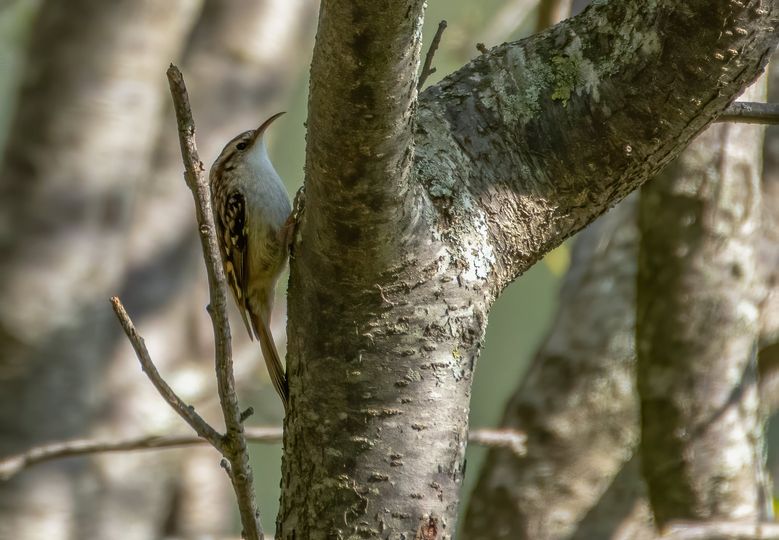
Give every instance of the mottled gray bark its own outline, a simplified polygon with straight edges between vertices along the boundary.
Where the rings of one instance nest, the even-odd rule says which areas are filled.
[[[43,442],[82,435],[96,423],[104,388],[101,384],[114,327],[106,299],[117,287],[123,272],[123,251],[132,192],[146,172],[156,136],[165,78],[160,77],[171,57],[175,57],[196,11],[197,1],[124,0],[108,3],[97,0],[57,1],[46,2],[36,22],[16,114],[10,130],[0,175],[0,431],[0,454],[13,453]],[[91,538],[96,531],[89,509],[98,495],[88,460],[73,460],[41,467],[0,486],[0,538]],[[147,522],[127,520],[127,535],[135,528],[148,536]],[[133,501],[124,501],[128,513]]]
[[[599,5],[541,35],[493,49],[427,91],[419,99],[413,145],[408,130],[413,103],[420,9],[418,2],[399,2],[392,6],[360,1],[347,7],[326,0],[322,10],[312,73],[307,168],[307,207],[298,231],[290,282],[289,367],[292,407],[286,426],[282,504],[277,531],[281,538],[361,537],[449,538],[456,518],[471,378],[492,300],[504,286],[561,241],[594,219],[670,161],[758,73],[777,37],[769,27],[779,11],[772,3],[764,9],[736,4],[612,2]]]
[[[637,302],[637,373],[642,415],[642,462],[653,512],[660,528],[676,519],[760,519],[767,502],[762,491],[762,429],[764,419],[760,411],[757,378],[757,348],[761,294],[757,273],[756,242],[760,219],[760,181],[763,128],[745,124],[724,124],[711,127],[686,150],[682,157],[642,190],[640,214],[641,239]],[[749,100],[765,99],[764,85],[755,85],[745,96]]]

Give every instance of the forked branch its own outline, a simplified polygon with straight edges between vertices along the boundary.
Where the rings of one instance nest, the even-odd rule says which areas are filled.
[[[176,66],[171,65],[167,73],[177,121],[182,156],[185,168],[185,181],[193,194],[199,233],[205,261],[209,285],[210,303],[208,310],[212,320],[215,342],[215,366],[220,403],[225,421],[226,433],[221,436],[179,398],[162,379],[153,365],[146,349],[118,299],[112,299],[116,313],[135,348],[144,370],[166,400],[197,432],[211,443],[224,457],[222,463],[230,478],[238,504],[244,539],[255,540],[263,538],[253,485],[253,478],[236,390],[233,370],[230,329],[227,314],[226,283],[217,241],[209,187],[195,142],[195,126],[182,74]]]

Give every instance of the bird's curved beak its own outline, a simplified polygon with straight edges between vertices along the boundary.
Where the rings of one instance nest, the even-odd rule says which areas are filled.
[[[264,133],[271,123],[284,114],[285,114],[285,110],[281,112],[277,113],[272,116],[263,122],[255,131],[254,137],[254,141],[261,139]]]

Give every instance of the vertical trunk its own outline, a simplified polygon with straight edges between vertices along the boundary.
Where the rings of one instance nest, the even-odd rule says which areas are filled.
[[[642,238],[639,265],[637,308],[638,383],[642,414],[642,460],[653,512],[660,527],[675,519],[758,519],[765,503],[761,491],[762,422],[757,387],[756,359],[760,299],[756,271],[756,234],[760,221],[760,178],[762,127],[742,124],[723,124],[712,127],[687,149],[681,158],[642,190],[641,219]],[[745,94],[745,100],[759,100],[764,94],[759,84]]]
[[[305,412],[289,417],[286,424],[283,493],[278,536],[282,538],[380,537],[405,538],[451,538],[456,524],[458,492],[462,481],[470,383],[483,334],[490,299],[483,294],[460,287],[457,274],[439,270],[436,258],[446,253],[434,244],[426,258],[407,256],[404,266],[391,274],[392,282],[380,282],[361,296],[323,294],[315,275],[300,264],[293,265],[290,287],[290,325],[289,346],[292,374],[298,382],[292,387],[294,409]]]

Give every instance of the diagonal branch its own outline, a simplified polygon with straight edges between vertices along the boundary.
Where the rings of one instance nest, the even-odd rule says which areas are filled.
[[[171,388],[164,380],[154,365],[151,359],[143,339],[138,333],[132,321],[118,297],[111,297],[111,303],[119,321],[135,351],[144,372],[163,398],[195,431],[201,437],[221,452],[224,452],[223,436],[212,427],[195,411],[194,407],[186,404]]]
[[[660,170],[728,106],[731,101],[760,73],[779,38],[774,29],[779,13],[778,3],[749,3],[693,1],[652,3],[633,1],[600,3],[538,35],[491,49],[422,94],[419,106],[415,169],[441,215],[462,225],[450,235],[451,241],[474,252],[473,238],[481,238],[477,252],[482,253],[491,284],[498,290],[567,237],[582,228]]]
[[[441,40],[443,33],[447,27],[447,22],[443,19],[439,24],[436,32],[427,51],[421,72],[417,84],[417,90],[421,91],[428,77],[437,71],[436,67],[432,67],[432,62]]]

